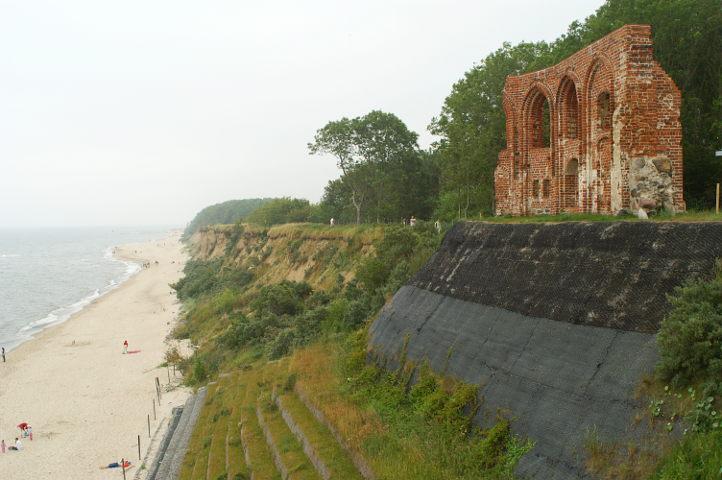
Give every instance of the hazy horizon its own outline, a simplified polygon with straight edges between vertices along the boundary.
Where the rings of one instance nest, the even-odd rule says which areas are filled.
[[[327,181],[340,175],[332,158],[308,156],[306,145],[325,122],[378,109],[394,113],[419,135],[422,148],[434,140],[425,129],[458,78],[504,42],[552,40],[564,33],[571,22],[589,16],[602,4],[602,0],[551,1],[543,8],[528,0],[493,2],[372,1],[355,4],[326,1],[253,4],[225,1],[208,3],[159,1],[111,3],[86,0],[48,1],[0,1],[0,41],[5,46],[0,67],[0,227],[165,225],[182,227],[203,207],[234,198],[293,196],[319,201]]]

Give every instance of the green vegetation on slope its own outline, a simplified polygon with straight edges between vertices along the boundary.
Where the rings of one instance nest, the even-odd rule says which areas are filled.
[[[234,224],[244,220],[251,213],[261,206],[273,200],[269,198],[260,198],[256,199],[249,199],[231,200],[216,204],[206,207],[196,214],[184,231],[183,236],[185,240],[202,228],[210,225],[225,224]]]
[[[694,280],[679,288],[670,298],[673,308],[662,323],[658,338],[661,356],[658,370],[661,377],[675,386],[684,387],[701,383],[722,382],[722,265],[718,265],[715,275],[710,281]]]
[[[185,464],[195,479],[199,470],[220,471],[213,463],[222,441],[234,427],[231,420],[220,418],[225,407],[231,419],[236,413],[227,403],[233,401],[241,412],[241,424],[251,459],[250,471],[272,471],[269,459],[274,446],[257,444],[259,439],[269,440],[261,433],[263,419],[283,463],[301,479],[311,474],[299,440],[295,441],[275,410],[274,396],[279,394],[321,457],[329,467],[349,471],[351,458],[362,457],[379,479],[493,478],[511,478],[514,464],[531,446],[510,434],[507,420],[501,419],[497,427],[485,432],[470,424],[477,407],[477,387],[432,374],[429,369],[402,361],[403,369],[390,373],[366,363],[365,330],[367,323],[390,296],[427,260],[437,247],[441,237],[431,225],[420,223],[416,228],[389,226],[368,247],[359,237],[369,235],[362,229],[344,231],[308,226],[287,226],[287,230],[298,229],[300,243],[307,234],[338,236],[367,253],[348,257],[335,285],[324,289],[306,282],[286,280],[263,284],[264,266],[246,270],[233,248],[228,248],[224,257],[211,262],[189,262],[184,279],[174,286],[185,301],[184,319],[176,334],[188,338],[199,347],[193,357],[184,361],[183,368],[189,383],[200,384],[218,376],[217,400],[208,399],[204,418],[219,418],[196,430]],[[285,257],[299,255],[304,245],[288,242]],[[289,240],[270,232],[258,240],[265,243],[259,250],[271,248],[271,238]],[[339,261],[335,251],[314,259],[316,264]],[[413,370],[418,369],[420,381],[411,387]],[[322,412],[323,422],[312,412]],[[339,451],[350,452],[338,459]]]

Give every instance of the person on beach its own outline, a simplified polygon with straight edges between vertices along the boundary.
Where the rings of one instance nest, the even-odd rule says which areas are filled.
[[[107,469],[120,468],[121,466],[125,469],[127,469],[131,467],[131,462],[126,460],[126,461],[121,460],[120,462],[113,462],[105,466],[101,466],[100,469]]]
[[[15,438],[15,445],[9,447],[9,450],[14,451],[21,451],[23,448],[22,444],[19,438]]]
[[[126,339],[123,344],[123,354],[127,354],[128,350],[128,344],[129,346],[127,339]]]
[[[3,455],[6,451],[6,445],[4,439],[0,441],[0,453],[3,453]]]
[[[5,349],[6,348],[2,347],[2,360],[4,364],[6,362]]]
[[[30,442],[31,441],[33,440],[33,434],[32,427],[29,425],[28,424],[27,431]]]

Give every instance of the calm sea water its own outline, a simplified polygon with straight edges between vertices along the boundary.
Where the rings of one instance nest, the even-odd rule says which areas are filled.
[[[171,228],[128,228],[93,227],[89,228],[17,229],[0,229],[0,345],[8,350],[27,340],[44,328],[62,322],[100,296],[114,288],[139,270],[139,265],[115,259],[112,255],[112,246],[163,238]]]

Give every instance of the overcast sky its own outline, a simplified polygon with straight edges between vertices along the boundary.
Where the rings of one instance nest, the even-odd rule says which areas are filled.
[[[339,176],[333,159],[309,156],[305,146],[327,121],[380,109],[396,114],[421,136],[422,147],[434,139],[425,131],[456,79],[504,41],[552,40],[565,31],[571,21],[586,17],[602,4],[602,0],[546,0],[542,2],[527,0],[462,1],[382,0],[349,1],[137,0],[112,1],[91,0],[0,0],[0,226],[111,225],[185,225],[201,207],[233,198],[292,196],[318,201],[328,180]]]

